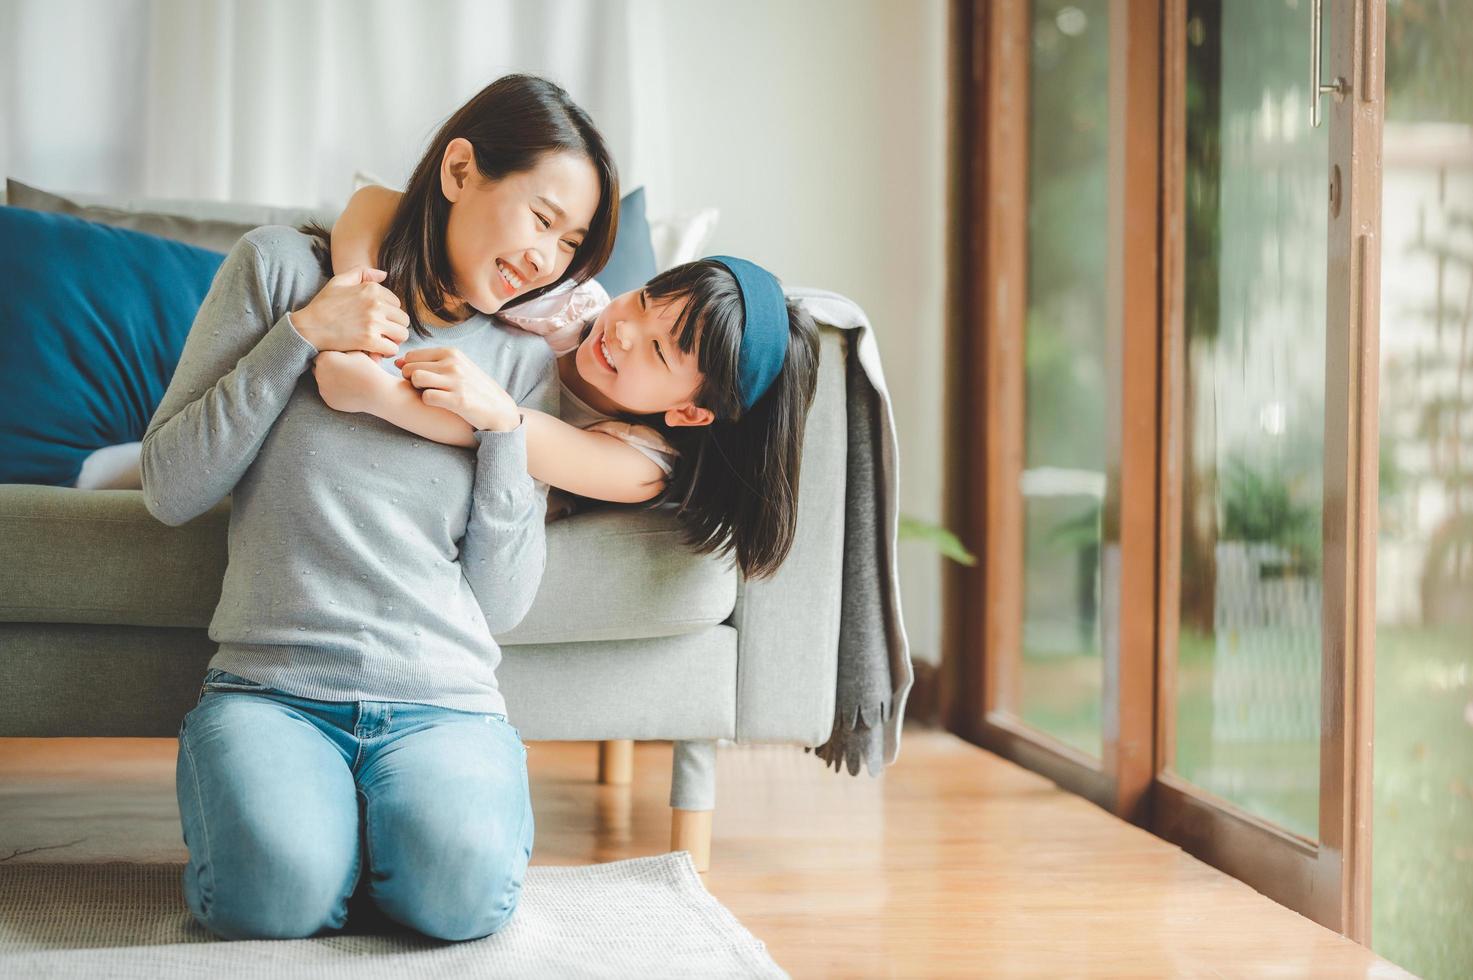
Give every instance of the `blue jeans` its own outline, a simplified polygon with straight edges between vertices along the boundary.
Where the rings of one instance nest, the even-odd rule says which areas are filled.
[[[490,935],[511,920],[535,837],[524,744],[502,714],[481,714],[397,701],[328,702],[296,697],[216,669],[208,671],[197,704],[181,722],[176,785],[188,858],[183,889],[191,913],[210,931],[225,939],[303,938],[346,926],[350,899],[368,899],[386,918],[435,938],[458,941]]]

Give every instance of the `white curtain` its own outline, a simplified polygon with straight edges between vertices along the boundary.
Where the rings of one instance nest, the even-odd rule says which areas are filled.
[[[147,197],[235,200],[284,205],[336,205],[346,199],[358,169],[399,184],[407,178],[439,123],[494,77],[513,71],[532,71],[557,81],[595,118],[617,157],[625,190],[647,183],[654,199],[669,182],[660,20],[650,0],[149,0],[0,0],[0,166],[7,175],[48,189]]]

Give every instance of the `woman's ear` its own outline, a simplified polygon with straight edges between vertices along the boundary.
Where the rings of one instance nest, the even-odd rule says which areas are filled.
[[[450,203],[456,202],[464,188],[474,163],[474,151],[470,142],[461,136],[450,140],[443,155],[440,172],[443,194]]]
[[[710,425],[714,420],[714,413],[710,410],[690,403],[682,406],[668,410],[665,414],[666,425],[672,427],[689,427]]]

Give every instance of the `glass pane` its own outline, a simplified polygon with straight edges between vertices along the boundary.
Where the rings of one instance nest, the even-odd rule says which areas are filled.
[[[1439,4],[1406,2],[1388,4],[1384,149],[1380,418],[1381,435],[1376,647],[1372,939],[1375,951],[1424,977],[1473,976],[1473,714],[1473,59],[1473,1]]]
[[[1305,837],[1317,837],[1321,663],[1321,546],[1328,137],[1308,124],[1308,2],[1257,0],[1251,3],[1188,2],[1185,272],[1186,378],[1175,771],[1197,785]]]
[[[1099,599],[1100,585],[1101,506],[1105,490],[1107,394],[1105,378],[1108,104],[1108,3],[1040,0],[1033,7],[1030,85],[1025,471],[1022,480],[1025,520],[1022,657],[1019,712],[1026,722],[1097,758],[1101,751],[1102,666]]]

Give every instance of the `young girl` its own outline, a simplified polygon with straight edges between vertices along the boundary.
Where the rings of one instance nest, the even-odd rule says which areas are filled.
[[[594,281],[578,286],[559,315],[528,317],[509,310],[502,317],[542,335],[560,356],[561,419],[524,407],[521,412],[527,430],[528,472],[536,479],[579,496],[618,502],[675,502],[691,543],[702,552],[732,553],[743,574],[756,578],[777,570],[793,541],[804,420],[816,385],[817,331],[806,311],[786,301],[774,276],[748,261],[719,257],[681,265],[610,301]],[[340,411],[365,412],[439,442],[471,446],[471,428],[439,390],[446,376],[433,350],[410,350],[392,362],[398,371],[391,375],[363,354],[322,354],[314,369],[323,401]],[[334,269],[372,265],[383,233],[392,223],[400,195],[382,188],[360,189],[332,230]]]

